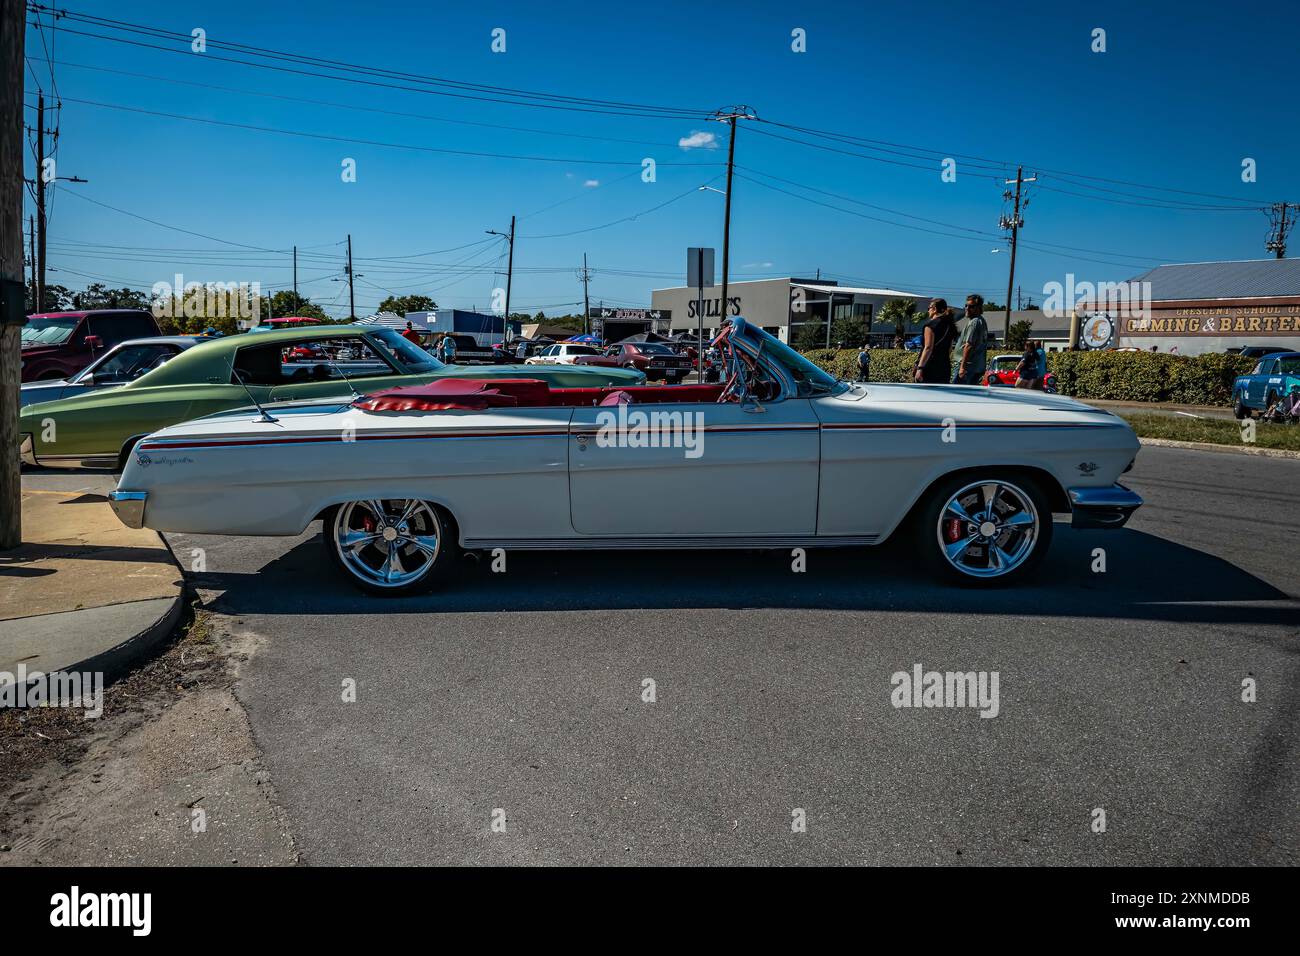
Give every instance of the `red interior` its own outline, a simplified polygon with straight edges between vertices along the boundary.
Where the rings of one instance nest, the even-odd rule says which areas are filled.
[[[715,403],[723,390],[722,384],[663,386],[618,386],[571,388],[552,388],[543,380],[512,378],[490,379],[444,378],[425,385],[401,387],[372,393],[356,400],[352,406],[371,411],[483,410],[500,407],[582,407],[599,405],[612,395],[616,403],[650,404],[661,403]]]

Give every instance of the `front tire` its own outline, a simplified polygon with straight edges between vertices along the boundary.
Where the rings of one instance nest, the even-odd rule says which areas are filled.
[[[1003,586],[1026,579],[1034,573],[1050,546],[1053,525],[1051,509],[1044,494],[1029,478],[993,474],[956,477],[938,484],[918,509],[910,531],[924,563],[941,579],[966,585]]]
[[[323,517],[324,543],[333,563],[353,585],[369,593],[387,596],[421,593],[446,580],[454,570],[459,549],[454,521],[449,513],[436,504],[418,499],[370,499],[343,503],[332,508]]]
[[[1238,420],[1244,420],[1250,417],[1250,410],[1244,403],[1244,395],[1240,392],[1236,392],[1233,398],[1233,411],[1234,417]]]

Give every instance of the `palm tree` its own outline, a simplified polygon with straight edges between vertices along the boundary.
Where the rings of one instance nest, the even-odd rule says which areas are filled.
[[[893,322],[895,329],[895,337],[900,338],[905,336],[907,327],[915,320],[917,312],[915,300],[911,299],[891,299],[882,306],[878,316],[878,321],[885,323]]]

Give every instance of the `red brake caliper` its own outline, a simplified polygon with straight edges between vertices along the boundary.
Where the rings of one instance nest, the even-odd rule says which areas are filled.
[[[944,534],[945,540],[949,543],[955,543],[962,538],[962,519],[954,518],[945,519],[944,526]]]

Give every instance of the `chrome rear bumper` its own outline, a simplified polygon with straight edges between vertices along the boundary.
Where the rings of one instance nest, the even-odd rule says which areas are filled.
[[[1072,528],[1120,528],[1127,522],[1135,510],[1143,504],[1141,497],[1122,485],[1116,484],[1106,488],[1072,488],[1067,490],[1072,510]]]
[[[20,454],[20,459],[22,463],[32,466],[37,466],[37,462],[34,454],[34,448],[33,435],[24,432],[21,437]]]
[[[121,522],[129,528],[138,529],[143,527],[144,511],[147,498],[147,492],[116,490],[108,493],[108,500],[112,509]]]

